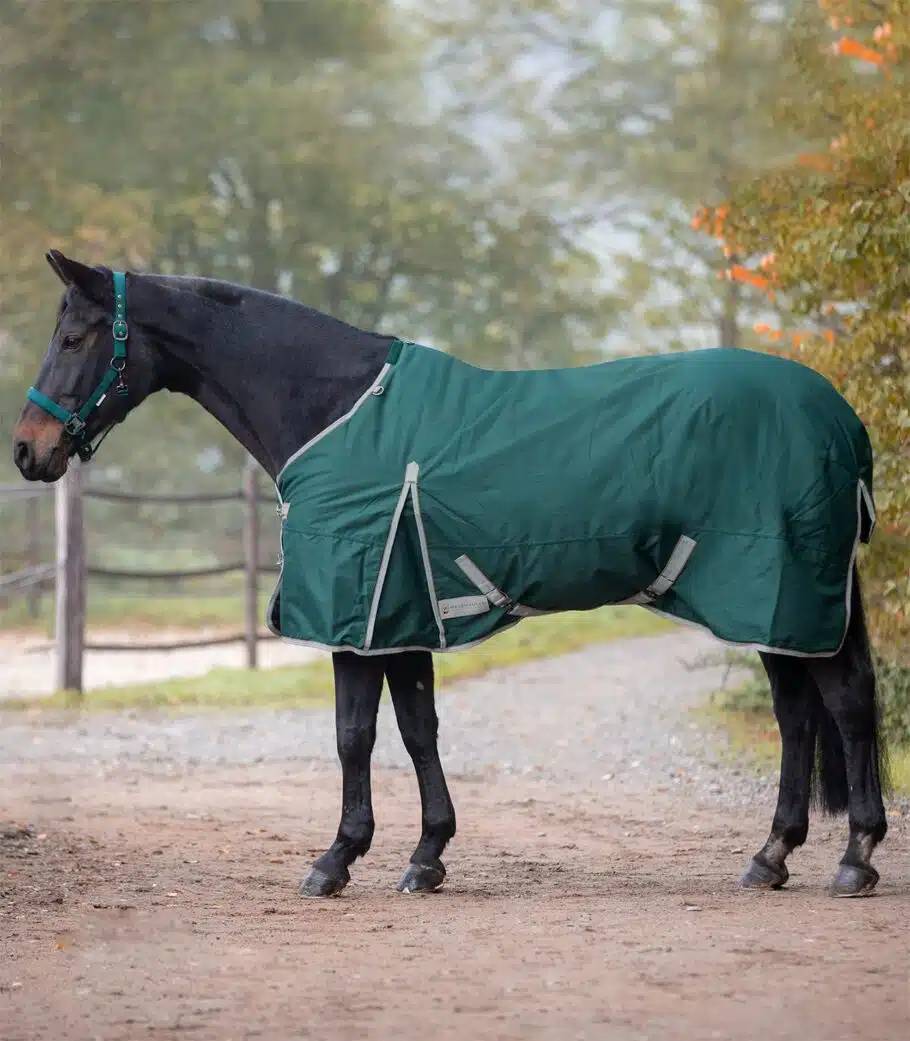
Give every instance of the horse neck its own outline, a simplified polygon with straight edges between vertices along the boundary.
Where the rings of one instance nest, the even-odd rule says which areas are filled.
[[[139,322],[147,327],[162,355],[161,387],[191,396],[238,440],[274,479],[284,462],[304,443],[350,409],[379,373],[393,338],[362,331],[303,305],[269,293],[208,280],[167,277],[138,276],[133,293]]]

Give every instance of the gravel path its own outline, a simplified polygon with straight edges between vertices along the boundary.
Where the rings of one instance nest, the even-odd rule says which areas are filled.
[[[441,755],[450,775],[512,774],[601,792],[613,786],[632,791],[684,787],[711,798],[751,804],[774,788],[774,779],[757,779],[719,764],[714,750],[722,739],[705,733],[692,720],[689,709],[724,682],[725,668],[700,666],[699,660],[719,646],[711,637],[681,629],[673,634],[606,643],[549,661],[538,661],[452,686],[438,697]],[[331,711],[285,711],[165,717],[133,716],[88,717],[71,725],[35,726],[20,719],[9,719],[0,731],[0,760],[30,766],[76,764],[108,772],[120,768],[178,774],[206,766],[292,762],[322,766],[335,758],[334,720]],[[374,764],[410,769],[387,696],[383,698]]]

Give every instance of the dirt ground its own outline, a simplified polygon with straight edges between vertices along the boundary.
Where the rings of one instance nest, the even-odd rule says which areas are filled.
[[[449,877],[441,893],[406,897],[392,889],[416,840],[419,815],[415,782],[403,769],[375,771],[376,842],[341,899],[304,902],[294,892],[298,879],[333,834],[338,806],[338,770],[324,763],[304,771],[285,765],[203,766],[190,776],[142,775],[123,769],[72,772],[34,763],[6,776],[4,804],[34,831],[0,840],[0,1034],[6,1041],[176,1039],[220,1041],[429,1037],[470,1041],[609,1039],[896,1040],[910,1038],[910,822],[894,813],[890,835],[875,860],[883,878],[873,899],[834,901],[822,890],[843,849],[845,822],[813,821],[809,846],[791,859],[791,885],[781,893],[744,893],[734,887],[738,873],[768,831],[768,806],[741,810],[706,807],[685,791],[578,793],[535,778],[455,775],[451,779],[460,829],[447,857]]]

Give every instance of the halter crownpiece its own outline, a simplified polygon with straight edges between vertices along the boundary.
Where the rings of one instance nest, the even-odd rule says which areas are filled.
[[[33,386],[27,392],[28,399],[62,422],[64,428],[73,438],[78,439],[76,451],[83,462],[90,461],[110,427],[93,446],[85,437],[88,417],[94,409],[102,403],[112,385],[117,380],[116,393],[123,397],[129,392],[123,376],[127,358],[126,348],[129,331],[126,319],[126,280],[124,272],[113,271],[114,315],[112,325],[112,332],[114,343],[113,355],[108,368],[95,390],[77,412],[71,412],[52,400]]]

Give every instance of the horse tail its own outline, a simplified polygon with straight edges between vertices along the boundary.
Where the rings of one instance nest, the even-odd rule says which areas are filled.
[[[855,691],[861,691],[863,700],[859,711],[871,712],[873,731],[873,755],[883,792],[889,791],[886,749],[881,732],[879,703],[877,696],[874,667],[862,599],[858,571],[854,563],[851,587],[850,618],[844,643],[837,656],[843,657],[850,687]],[[813,802],[826,814],[837,814],[847,810],[849,790],[843,741],[834,716],[824,703],[821,694],[813,683],[810,725],[814,728],[816,736],[812,789]]]
[[[823,813],[833,815],[847,810],[849,790],[846,769],[846,761],[843,742],[834,717],[824,705],[820,692],[813,686],[811,709],[816,737],[814,766],[811,785],[812,801]]]

